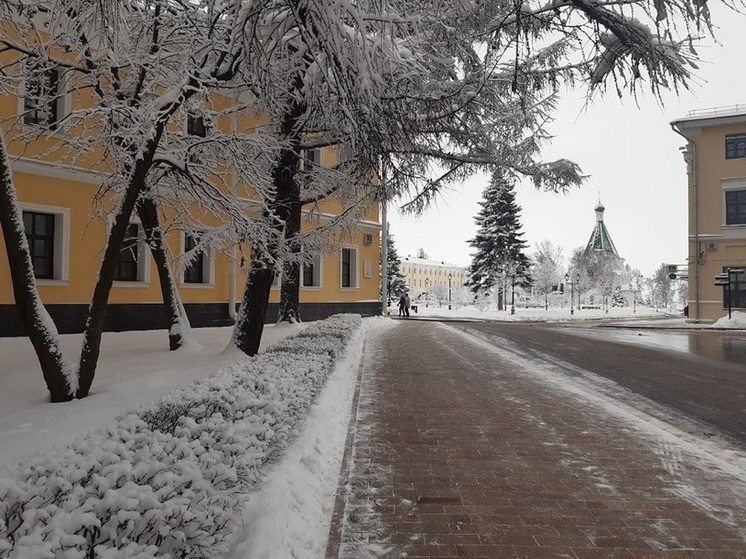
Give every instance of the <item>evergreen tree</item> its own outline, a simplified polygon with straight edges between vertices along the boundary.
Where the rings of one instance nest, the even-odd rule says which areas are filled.
[[[483,193],[483,199],[480,203],[481,209],[475,220],[478,226],[477,235],[468,243],[477,250],[473,256],[467,284],[474,293],[487,291],[494,287],[498,287],[498,309],[503,309],[503,296],[509,284],[523,284],[528,280],[530,261],[524,252],[527,246],[524,240],[519,219],[521,208],[516,205],[513,178],[503,170],[497,170],[493,173],[490,183]]]
[[[655,272],[652,279],[652,302],[655,307],[668,307],[672,301],[672,281],[668,276],[667,265],[663,262]],[[635,285],[632,287],[636,290],[637,286]]]
[[[387,291],[389,299],[394,295],[399,295],[406,290],[406,285],[404,275],[400,272],[401,262],[396,249],[393,235],[389,234],[387,246]]]

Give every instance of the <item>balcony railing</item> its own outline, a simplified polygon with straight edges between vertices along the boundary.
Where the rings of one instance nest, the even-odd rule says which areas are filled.
[[[746,104],[735,104],[726,106],[703,109],[690,110],[687,115],[687,117],[696,117],[701,118],[731,116],[735,115],[746,114]]]

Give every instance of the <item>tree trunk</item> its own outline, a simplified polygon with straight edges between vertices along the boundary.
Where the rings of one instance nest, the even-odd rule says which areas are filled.
[[[190,328],[189,320],[184,310],[171,268],[168,262],[166,248],[159,222],[158,212],[155,202],[150,198],[142,197],[137,205],[137,212],[143,227],[146,239],[158,271],[159,278],[164,306],[169,320],[169,350],[175,350],[182,346],[185,338]]]
[[[300,192],[296,183],[300,143],[298,125],[299,120],[306,110],[306,104],[301,100],[303,84],[302,76],[295,76],[289,90],[297,94],[290,96],[280,128],[281,136],[287,139],[289,146],[281,150],[272,172],[273,183],[276,190],[274,199],[269,202],[267,211],[263,214],[263,219],[272,221],[277,238],[267,243],[267,254],[259,254],[252,247],[252,260],[239,316],[235,326],[233,340],[237,347],[248,355],[256,355],[259,349],[274,272],[272,267],[279,257],[278,245],[283,237],[289,238],[284,229],[292,220],[292,214],[296,205],[300,214]]]
[[[146,177],[162,132],[162,126],[149,141],[144,151],[144,155],[137,159],[136,165],[130,177],[110,231],[88,314],[81,353],[79,369],[79,384],[76,397],[83,398],[88,395],[92,384],[100,352],[100,347],[108,299],[114,279],[118,259],[130,220],[138,199],[146,190]]]
[[[299,294],[301,274],[300,275],[301,265],[297,262],[288,262],[284,264],[281,285],[281,290],[278,319],[278,322],[282,322],[297,323],[301,322],[300,311]]]
[[[273,267],[279,256],[278,245],[283,237],[284,225],[288,222],[289,216],[291,184],[294,180],[292,171],[297,163],[298,153],[292,149],[286,149],[281,151],[279,160],[273,171],[274,183],[277,187],[275,200],[261,218],[274,223],[273,231],[277,238],[267,243],[266,254],[262,254],[252,247],[250,269],[233,335],[233,342],[241,351],[250,356],[257,355],[260,346],[274,273]]]
[[[250,356],[256,355],[259,351],[268,304],[269,296],[274,276],[274,271],[261,263],[260,256],[252,249],[252,258],[243,297],[233,335],[233,342],[241,351]]]
[[[12,281],[16,308],[34,348],[52,403],[72,400],[75,394],[75,379],[67,376],[66,371],[72,374],[71,368],[67,365],[59,345],[59,335],[54,324],[42,303],[36,287],[35,277],[28,244],[24,229],[22,215],[14,186],[4,139],[0,130],[0,224],[2,228]]]
[[[290,251],[294,258],[290,261],[284,263],[283,269],[278,320],[293,323],[301,322],[299,294],[301,281],[301,273],[302,267],[298,260],[301,249],[297,239],[301,229],[301,222],[302,218],[300,196],[300,190],[294,172],[291,181],[291,199],[288,219],[285,224],[285,239],[290,247]]]

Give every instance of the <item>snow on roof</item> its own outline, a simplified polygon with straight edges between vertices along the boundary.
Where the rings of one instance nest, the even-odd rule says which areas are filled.
[[[690,110],[685,117],[673,120],[671,124],[683,123],[701,121],[724,118],[735,117],[746,117],[746,103],[744,104],[739,104],[701,109]]]
[[[421,265],[436,267],[446,267],[451,268],[464,269],[468,267],[463,265],[428,259],[424,259],[415,257],[407,256],[402,259],[402,262],[406,262]]]

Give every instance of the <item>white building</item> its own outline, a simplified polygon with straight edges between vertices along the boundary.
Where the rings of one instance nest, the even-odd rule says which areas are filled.
[[[448,294],[456,290],[461,291],[468,277],[468,269],[461,266],[440,261],[409,257],[401,260],[400,272],[404,275],[406,284],[410,293],[410,297],[415,305],[429,301],[448,301]]]

